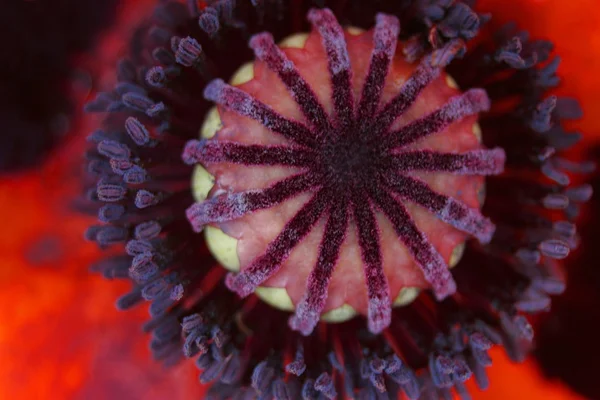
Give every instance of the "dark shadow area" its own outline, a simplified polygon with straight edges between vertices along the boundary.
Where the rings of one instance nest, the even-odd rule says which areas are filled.
[[[600,344],[598,326],[600,319],[600,247],[597,242],[600,237],[600,173],[598,170],[591,180],[595,195],[587,205],[579,223],[582,241],[579,250],[567,261],[567,290],[563,295],[553,300],[551,312],[538,329],[537,339],[538,349],[536,355],[545,373],[551,377],[560,378],[580,393],[591,399],[600,399],[600,386],[597,381],[597,373],[600,360]],[[596,161],[600,160],[600,145],[596,145],[590,150],[588,158]]]
[[[2,28],[0,62],[0,172],[12,171],[33,166],[43,158],[68,130],[68,121],[74,107],[68,96],[69,79],[73,73],[72,57],[89,48],[103,28],[109,26],[114,17],[117,0],[38,0],[34,1],[11,0],[2,2],[0,24]]]

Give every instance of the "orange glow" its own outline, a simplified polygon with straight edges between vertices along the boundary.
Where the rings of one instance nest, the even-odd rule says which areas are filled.
[[[562,60],[557,74],[562,78],[561,87],[556,91],[562,95],[577,98],[580,102],[584,111],[584,119],[573,123],[573,127],[585,133],[587,137],[600,135],[600,118],[597,118],[597,112],[600,108],[600,73],[600,3],[596,0],[525,0],[515,1],[515,6],[507,7],[508,0],[478,0],[478,8],[483,11],[492,12],[494,21],[504,22],[513,20],[517,22],[520,28],[528,30],[533,38],[550,39],[555,45],[555,52]]]
[[[487,371],[490,383],[489,389],[485,391],[479,390],[471,379],[467,385],[474,400],[492,400],[523,399],[534,400],[538,399],[549,400],[585,400],[585,398],[578,395],[563,384],[557,381],[548,381],[541,373],[538,367],[534,361],[530,359],[521,364],[515,364],[508,359],[503,350],[498,347],[490,351],[490,355],[493,360],[493,365]]]
[[[0,303],[4,305],[0,315],[0,390],[0,398],[25,400],[32,399],[106,399],[110,398],[155,399],[197,399],[201,393],[193,363],[187,363],[168,371],[151,360],[147,348],[147,339],[139,330],[147,315],[144,306],[133,312],[119,313],[114,307],[114,300],[129,289],[125,282],[109,283],[87,272],[88,266],[100,255],[93,245],[84,241],[82,233],[93,220],[74,213],[65,201],[77,194],[76,175],[80,168],[78,151],[83,143],[72,143],[61,150],[42,169],[2,181],[0,188],[0,209],[10,211],[3,214],[4,229],[0,235]]]
[[[81,216],[69,208],[68,202],[77,195],[83,137],[91,128],[80,123],[73,128],[83,133],[71,143],[66,143],[38,170],[0,179],[0,206],[4,228],[0,233],[0,383],[0,398],[22,400],[106,399],[183,400],[201,398],[202,392],[193,363],[187,361],[169,371],[151,360],[147,347],[148,338],[140,332],[140,326],[147,317],[146,306],[122,314],[114,309],[115,299],[128,290],[128,284],[109,282],[88,273],[88,266],[99,257],[99,250],[82,238],[84,230],[94,219]],[[564,80],[560,93],[579,98],[588,117],[574,125],[589,135],[600,135],[600,120],[593,110],[600,110],[600,12],[597,0],[514,0],[515,6],[507,7],[508,0],[480,0],[480,9],[494,12],[496,20],[506,21],[515,18],[536,37],[552,38],[563,61],[559,71]],[[474,400],[513,399],[576,400],[581,398],[559,383],[545,380],[532,360],[520,365],[511,364],[499,348],[491,352],[495,365],[489,369],[490,389],[482,393],[469,383]],[[140,16],[151,11],[154,0],[133,0],[122,6],[118,27],[105,37],[93,58],[81,61],[96,74],[113,66],[123,39]]]

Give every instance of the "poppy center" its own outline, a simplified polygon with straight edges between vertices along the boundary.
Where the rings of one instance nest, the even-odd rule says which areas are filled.
[[[503,168],[504,156],[502,149],[483,150],[476,134],[476,114],[490,106],[485,92],[477,88],[462,94],[433,57],[423,60],[420,65],[410,65],[396,49],[398,22],[392,17],[379,15],[376,28],[367,32],[343,30],[329,11],[316,10],[308,15],[315,29],[310,35],[297,35],[283,41],[283,48],[276,46],[270,34],[255,35],[250,42],[258,60],[240,68],[228,84],[216,79],[205,88],[205,97],[217,103],[218,109],[210,113],[202,130],[202,140],[188,142],[183,157],[187,163],[200,163],[198,176],[203,177],[210,185],[194,182],[194,187],[204,188],[186,215],[197,232],[206,228],[207,243],[220,262],[234,273],[228,275],[227,287],[244,297],[253,293],[274,306],[297,313],[290,321],[292,327],[308,335],[319,319],[342,321],[358,313],[368,316],[370,329],[375,333],[389,324],[390,306],[408,304],[422,288],[431,288],[440,299],[454,292],[456,286],[448,269],[456,263],[468,234],[488,242],[495,227],[480,212],[479,192],[483,186],[483,175],[498,173]],[[445,49],[444,58],[453,50]]]
[[[333,140],[329,143],[325,144],[319,157],[319,161],[326,176],[326,181],[332,186],[336,188],[338,193],[342,194],[352,187],[359,187],[363,184],[373,179],[376,172],[372,165],[378,158],[374,149],[362,140],[350,140],[347,138],[341,137]],[[343,136],[346,132],[340,132]],[[347,132],[351,134],[354,132]]]

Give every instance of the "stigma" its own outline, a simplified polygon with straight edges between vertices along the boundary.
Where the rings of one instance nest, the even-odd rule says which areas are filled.
[[[503,172],[505,157],[503,149],[485,149],[478,138],[477,113],[489,110],[490,102],[484,90],[475,88],[463,93],[443,68],[464,50],[460,42],[453,42],[427,56],[416,66],[404,61],[398,37],[400,29],[398,18],[379,13],[373,30],[342,29],[330,10],[312,10],[308,16],[313,32],[286,38],[278,47],[269,33],[254,35],[249,42],[257,61],[241,67],[228,84],[218,78],[208,84],[203,95],[219,107],[208,114],[199,140],[188,141],[182,157],[187,164],[199,163],[192,186],[198,202],[187,209],[187,217],[195,231],[205,230],[211,252],[231,271],[226,280],[227,286],[242,297],[255,293],[271,304],[294,312],[289,326],[308,336],[321,318],[335,323],[359,314],[366,315],[370,332],[379,333],[390,325],[392,306],[408,304],[421,289],[431,290],[439,301],[453,294],[457,288],[449,269],[456,264],[466,239],[488,244],[495,230],[494,223],[480,213],[485,176]]]

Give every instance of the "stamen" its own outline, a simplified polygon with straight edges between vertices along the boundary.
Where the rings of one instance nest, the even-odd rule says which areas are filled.
[[[135,81],[136,77],[136,68],[132,61],[126,58],[120,58],[117,63],[117,75],[118,81],[122,82]]]
[[[444,19],[439,23],[437,28],[445,37],[456,37],[460,36],[469,39],[476,36],[481,23],[480,18],[477,13],[466,4],[459,2],[451,5]],[[444,4],[451,4],[448,2],[440,2]]]
[[[273,396],[275,400],[291,400],[291,398],[286,382],[281,379],[277,379],[273,384]]]
[[[335,399],[337,396],[337,391],[336,393],[334,382],[330,375],[326,372],[323,372],[315,381],[314,388],[324,396],[331,400]]]
[[[251,381],[252,386],[257,392],[260,395],[266,394],[274,377],[274,370],[270,367],[268,365],[267,361],[263,361],[256,366],[253,371]]]
[[[105,246],[126,242],[129,237],[127,229],[119,226],[111,226],[109,225],[100,227],[96,235],[95,239],[100,245]]]
[[[542,199],[542,203],[545,208],[552,209],[566,209],[569,205],[569,198],[563,194],[558,193],[554,194],[549,194]]]
[[[577,229],[576,225],[568,221],[555,221],[553,224],[553,230],[562,235],[569,238],[574,237],[577,231]]]
[[[125,207],[119,204],[107,204],[99,209],[98,214],[98,219],[102,222],[111,222],[119,220],[125,213]]]
[[[114,91],[117,95],[122,96],[128,93],[133,93],[144,96],[148,94],[145,89],[133,83],[129,82],[119,82],[114,86]]]
[[[182,39],[174,37],[173,47],[175,47],[174,52],[175,52],[176,62],[184,66],[189,67],[193,66],[200,61],[203,54],[203,50],[201,45],[194,38],[188,37]]]
[[[569,246],[564,241],[555,239],[549,239],[540,243],[539,247],[538,247],[542,254],[548,257],[556,259],[563,259],[567,257],[570,251]]]
[[[128,107],[134,110],[139,111],[144,113],[153,106],[156,104],[148,97],[146,95],[134,92],[130,92],[123,94],[122,99],[123,103]]]
[[[158,265],[153,261],[153,253],[142,253],[137,255],[133,258],[131,266],[129,270],[131,278],[140,283],[147,282],[158,273],[159,269]]]
[[[126,245],[125,250],[128,255],[135,256],[142,253],[151,253],[155,250],[153,246],[150,241],[144,240],[139,240],[135,239],[129,241]]]
[[[556,168],[551,159],[550,159],[543,163],[540,169],[543,174],[549,179],[563,186],[569,185],[570,179],[568,175],[562,172]]]
[[[586,202],[590,200],[593,194],[593,190],[592,186],[588,184],[585,184],[580,186],[567,188],[565,191],[565,195],[572,201],[579,202]]]
[[[285,366],[285,371],[296,376],[301,376],[306,369],[306,365],[304,361],[304,357],[302,344],[300,342],[297,347],[295,357],[293,361]]]
[[[220,28],[220,24],[218,15],[218,11],[211,7],[206,7],[202,12],[198,19],[198,23],[200,27],[203,31],[209,35],[209,37],[214,38],[218,32]]]
[[[130,184],[139,184],[143,183],[148,179],[148,175],[147,171],[140,167],[135,165],[124,172],[123,177],[124,182]]]
[[[522,58],[520,54],[522,50],[522,43],[520,37],[513,37],[505,46],[500,49],[494,57],[496,61],[500,62],[504,62],[513,68],[518,69],[525,69],[529,68],[537,63],[537,55],[534,53],[530,55],[527,59]]]
[[[96,177],[100,177],[104,176],[111,171],[111,166],[110,162],[108,163],[102,160],[91,160],[88,164],[87,168],[87,172]]]
[[[152,52],[152,58],[156,61],[164,66],[172,67],[176,62],[175,55],[174,57],[173,53],[162,47],[156,47]],[[148,73],[146,79],[148,82]]]
[[[551,127],[551,118],[552,112],[556,106],[557,100],[557,96],[550,96],[537,105],[530,123],[531,128],[537,132],[542,133],[548,131]]]
[[[116,202],[120,201],[124,199],[127,193],[127,188],[122,185],[118,184],[107,183],[100,181],[97,187],[97,193],[99,201],[108,202]]]
[[[100,92],[95,96],[94,100],[87,103],[84,107],[84,111],[87,113],[96,113],[103,112],[107,111],[108,107],[114,100],[110,93]]]
[[[160,201],[160,197],[146,190],[139,190],[136,195],[134,202],[137,208],[142,209],[158,204]]]
[[[116,308],[121,311],[128,310],[132,308],[138,304],[142,299],[140,291],[135,291],[126,294],[120,297],[116,302]]]
[[[125,127],[127,132],[133,141],[139,146],[143,146],[148,144],[150,140],[148,131],[144,125],[137,119],[133,117],[128,117],[125,123]]]
[[[131,152],[128,146],[117,141],[111,140],[103,140],[97,144],[97,152],[111,159],[120,160],[129,160],[131,156]]]
[[[134,230],[134,236],[139,240],[150,240],[154,238],[158,237],[161,232],[162,228],[158,222],[154,221],[147,221],[136,226]]]
[[[432,52],[429,58],[432,66],[434,67],[443,68],[450,64],[453,59],[457,57],[462,57],[466,51],[466,46],[464,41],[460,39],[455,39],[448,42],[445,46],[438,49]]]
[[[221,382],[228,384],[231,384],[237,381],[240,377],[241,371],[243,371],[243,366],[240,359],[239,355],[234,353],[231,356],[220,378]]]
[[[565,159],[561,157],[556,157],[556,156],[552,158],[553,164],[558,168],[564,171],[575,173],[584,174],[588,174],[594,172],[596,168],[596,164],[594,162],[590,161],[576,162]]]

